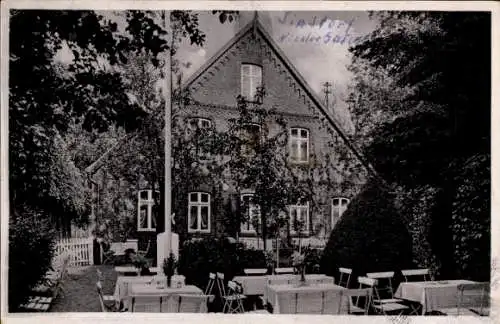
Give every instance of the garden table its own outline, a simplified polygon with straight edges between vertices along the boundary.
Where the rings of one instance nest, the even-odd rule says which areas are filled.
[[[147,285],[156,289],[156,287],[154,284],[148,285],[154,280],[154,276],[134,276],[136,277],[118,276],[116,282],[114,294],[114,299],[118,304],[121,302],[125,303],[131,294],[131,290],[132,286],[137,284],[146,286]],[[172,287],[184,286],[185,282],[185,277],[181,275],[173,275],[171,283]]]
[[[298,275],[288,274],[282,275],[276,275],[254,276],[238,276],[234,277],[233,281],[235,281],[242,285],[243,294],[248,295],[266,295],[266,286],[269,284],[288,284],[296,282],[298,279]],[[311,283],[334,283],[334,278],[327,276],[323,274],[306,274],[306,280]]]
[[[347,313],[348,307],[348,298],[342,298],[342,293],[346,288],[330,283],[321,283],[317,284],[308,284],[305,286],[299,286],[296,284],[281,284],[268,286],[268,298],[273,308],[273,314],[334,314],[343,313]]]
[[[187,294],[195,294],[202,295],[203,291],[199,288],[193,285],[186,285],[179,287],[173,286],[169,288],[165,287],[160,289],[156,285],[140,284],[135,284],[131,286],[129,299],[124,302],[124,307],[131,311],[133,306],[134,300],[142,298],[147,298],[150,300],[156,297],[158,298],[158,306],[161,305],[162,311],[165,312],[176,312],[177,306],[179,305],[175,305],[176,300],[168,299],[174,295]],[[207,312],[206,306],[202,312]]]
[[[400,284],[394,296],[397,298],[418,302],[422,305],[422,314],[442,308],[456,307],[457,300],[458,286],[461,284],[474,283],[473,281],[465,280],[446,280],[444,281],[407,282],[404,282]]]
[[[126,273],[137,273],[137,268],[133,266],[116,266],[114,269],[118,276],[121,276],[125,274]],[[159,272],[161,268],[157,267],[150,267],[149,270],[151,273],[155,274]]]

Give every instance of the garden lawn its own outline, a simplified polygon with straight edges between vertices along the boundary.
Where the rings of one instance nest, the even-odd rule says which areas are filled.
[[[96,289],[97,277],[96,269],[102,271],[104,279],[103,284],[103,293],[106,295],[113,295],[116,281],[116,274],[112,265],[100,265],[76,269],[69,269],[69,274],[64,285],[64,293],[59,295],[51,307],[50,312],[101,312],[99,300]]]

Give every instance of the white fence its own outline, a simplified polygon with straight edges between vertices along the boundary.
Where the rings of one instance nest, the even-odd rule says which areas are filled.
[[[94,256],[93,255],[93,239],[91,236],[86,238],[71,238],[61,239],[57,242],[55,256],[60,255],[64,253],[68,253],[70,257],[69,266],[75,267],[82,266],[93,265]]]

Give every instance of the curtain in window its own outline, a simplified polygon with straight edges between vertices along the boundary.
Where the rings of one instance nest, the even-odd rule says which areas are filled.
[[[190,223],[189,225],[191,229],[196,230],[197,228],[198,209],[197,207],[198,206],[191,206],[190,209]]]
[[[208,206],[201,206],[201,229],[204,230],[208,229]]]

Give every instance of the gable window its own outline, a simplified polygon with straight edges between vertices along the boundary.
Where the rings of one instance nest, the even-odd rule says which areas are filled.
[[[262,86],[262,67],[257,65],[251,64],[241,64],[241,95],[250,101],[254,101],[257,93],[257,89]]]
[[[188,232],[210,232],[210,194],[202,192],[190,192],[188,195]]]
[[[307,233],[309,230],[309,203],[304,204],[296,205],[289,205],[289,216],[291,233],[295,235],[300,228],[302,233]]]
[[[191,130],[202,129],[206,129],[212,127],[212,123],[211,120],[204,118],[190,118],[188,121],[188,126]]]
[[[338,197],[332,199],[332,210],[331,215],[332,229],[334,225],[339,219],[346,210],[349,203],[349,199],[345,198]]]
[[[309,130],[302,128],[291,128],[290,131],[289,143],[290,151],[290,158],[292,162],[299,163],[305,163],[309,161]]]
[[[242,212],[242,216],[245,220],[241,225],[241,233],[255,233],[256,231],[254,224],[256,219],[259,225],[260,223],[260,210],[259,206],[253,202],[253,194],[250,193],[246,194],[242,194],[241,197]]]
[[[158,214],[158,207],[155,203],[155,198],[158,202],[160,193],[156,191],[153,197],[153,190],[141,190],[138,194],[138,206],[137,229],[139,231],[156,231],[156,225]]]

